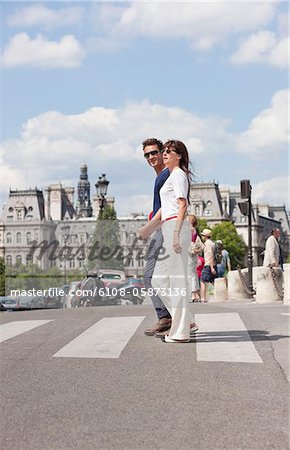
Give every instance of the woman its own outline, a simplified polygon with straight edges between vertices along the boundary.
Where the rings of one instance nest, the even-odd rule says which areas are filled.
[[[161,208],[148,226],[141,227],[140,234],[143,238],[151,234],[152,226],[156,228],[161,221],[162,230],[164,241],[165,254],[157,261],[152,279],[152,287],[157,289],[159,295],[172,316],[172,324],[169,333],[162,340],[167,343],[185,343],[190,341],[190,323],[192,318],[189,308],[189,302],[190,294],[187,275],[188,263],[188,250],[191,240],[191,235],[189,223],[185,218],[188,205],[189,191],[189,158],[186,146],[181,141],[171,140],[165,143],[162,150],[164,164],[170,170],[170,175],[160,190]]]
[[[190,301],[200,301],[200,285],[198,276],[197,271],[197,264],[199,255],[202,251],[204,247],[198,232],[197,228],[197,219],[195,215],[191,214],[187,216],[187,218],[191,227],[191,244],[189,248],[188,269],[189,287],[191,287],[192,296]]]

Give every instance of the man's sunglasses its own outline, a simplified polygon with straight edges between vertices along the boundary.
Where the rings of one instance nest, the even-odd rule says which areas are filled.
[[[155,150],[151,151],[144,153],[144,157],[147,159],[149,159],[150,156],[156,156],[159,152],[159,150]]]
[[[175,152],[176,154],[176,150],[175,149],[165,148],[166,149],[162,149],[161,152],[162,154],[167,153],[165,154],[170,154],[171,152]]]

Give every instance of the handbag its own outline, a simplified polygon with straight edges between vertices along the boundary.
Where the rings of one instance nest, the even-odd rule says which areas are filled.
[[[193,242],[191,242],[191,253],[196,255],[197,254],[201,253],[203,251],[204,245],[201,240],[199,236],[197,236],[195,241]]]

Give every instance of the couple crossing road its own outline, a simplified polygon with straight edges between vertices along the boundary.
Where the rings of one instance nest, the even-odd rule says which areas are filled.
[[[145,330],[145,335],[160,337],[166,343],[186,343],[190,341],[190,333],[198,329],[190,312],[189,303],[190,294],[187,275],[188,251],[191,240],[191,234],[189,222],[185,220],[189,201],[190,178],[191,174],[189,167],[189,157],[187,149],[183,142],[176,140],[169,140],[164,144],[156,138],[149,138],[142,143],[144,156],[157,175],[154,188],[153,210],[147,223],[139,229],[139,234],[142,239],[146,239],[154,233],[151,241],[144,273],[144,282],[147,289],[152,287],[159,291],[151,297],[157,315],[158,321],[155,327]],[[163,247],[165,252],[159,260],[158,258],[159,251]]]

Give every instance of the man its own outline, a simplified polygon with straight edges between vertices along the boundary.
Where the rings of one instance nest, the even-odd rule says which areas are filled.
[[[210,229],[204,229],[201,234],[204,242],[204,256],[205,264],[201,276],[201,302],[207,302],[206,296],[207,294],[207,287],[208,283],[213,283],[215,278],[217,277],[217,269],[216,262],[214,257],[215,247],[215,243],[211,239],[212,233]]]
[[[280,229],[277,228],[273,230],[272,229],[271,233],[266,242],[263,265],[265,267],[269,267],[267,266],[271,265],[275,267],[278,267],[281,261],[281,253],[279,244],[280,234]]]
[[[221,262],[217,264],[218,277],[222,279],[225,275],[227,270],[228,273],[231,269],[231,266],[229,254],[227,250],[223,248],[223,243],[221,240],[217,240],[216,243],[218,247],[218,249],[221,254]]]
[[[155,171],[157,176],[156,177],[154,188],[153,210],[150,216],[151,220],[161,207],[160,194],[160,190],[170,174],[169,170],[164,165],[161,151],[163,144],[161,141],[155,138],[149,138],[142,143],[143,147],[144,156],[148,163]],[[161,229],[156,231],[152,238],[148,251],[146,265],[144,271],[144,284],[147,290],[153,291],[151,283],[152,277],[160,249],[162,248],[163,240]],[[171,325],[171,316],[158,295],[154,294],[150,297],[155,308],[158,319],[157,323],[155,326],[145,330],[145,335],[153,336],[157,333],[164,332],[170,329]]]

